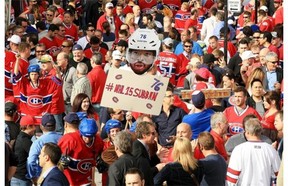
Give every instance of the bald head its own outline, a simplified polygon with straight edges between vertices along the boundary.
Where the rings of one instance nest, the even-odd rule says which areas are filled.
[[[192,136],[192,131],[190,125],[186,123],[180,123],[177,127],[176,132],[176,136],[179,137],[184,137],[190,140],[191,140]]]
[[[266,59],[266,55],[269,54],[267,53],[271,51],[269,49],[265,47],[266,48],[261,49],[259,53],[260,61],[262,66],[265,66],[267,61]]]
[[[57,56],[57,65],[63,68],[66,68],[68,64],[69,56],[68,54],[64,52],[60,52]]]
[[[140,16],[141,11],[139,6],[138,5],[134,5],[132,11],[133,9],[133,12],[136,17]]]

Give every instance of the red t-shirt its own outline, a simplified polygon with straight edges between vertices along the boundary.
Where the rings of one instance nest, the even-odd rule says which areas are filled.
[[[102,67],[100,66],[96,66],[88,73],[87,77],[89,80],[91,85],[92,93],[91,102],[94,104],[100,104],[102,97],[102,96],[104,89],[107,76]]]
[[[196,20],[192,19],[188,19],[185,23],[185,29],[187,29],[191,27],[197,27],[198,23],[198,22],[197,18]]]
[[[85,57],[89,59],[91,59],[91,58],[93,54],[93,52],[91,48],[86,48],[88,49],[84,50]],[[98,51],[99,52],[103,55],[101,56],[105,56],[107,52],[108,51],[104,48],[102,48],[100,47]],[[106,64],[105,57],[102,57],[102,66],[106,66],[104,65]]]

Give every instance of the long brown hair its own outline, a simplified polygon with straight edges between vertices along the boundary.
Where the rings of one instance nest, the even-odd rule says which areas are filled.
[[[81,106],[84,99],[88,98],[90,103],[89,107],[87,111],[87,112],[88,117],[90,115],[94,115],[96,112],[94,108],[91,103],[91,101],[87,94],[83,93],[79,93],[74,99],[72,107],[72,112],[80,112],[82,110]]]

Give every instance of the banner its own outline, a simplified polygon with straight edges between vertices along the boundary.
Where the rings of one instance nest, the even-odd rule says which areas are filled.
[[[156,115],[160,114],[161,109],[163,100],[166,90],[168,84],[169,78],[162,77],[145,74],[143,75],[138,75],[130,71],[118,69],[111,68],[109,71],[104,90],[101,102],[101,106],[106,107],[117,108],[129,111],[141,112],[142,113]]]
[[[213,88],[215,89],[202,89],[201,91],[205,94],[205,98],[208,99],[217,98],[221,98],[230,97],[231,95],[231,89],[217,88]],[[192,92],[195,90],[181,90],[181,99],[191,99],[192,97]]]

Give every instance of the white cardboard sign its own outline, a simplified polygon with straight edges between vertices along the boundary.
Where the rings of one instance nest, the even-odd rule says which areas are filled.
[[[242,5],[241,4],[241,0],[228,0],[228,11],[237,13],[241,12]]]
[[[156,115],[160,114],[161,109],[163,100],[169,80],[169,78],[162,77],[145,74],[143,75],[138,75],[131,71],[124,70],[112,68],[109,71],[104,90],[101,102],[101,106],[121,109],[129,111],[141,112],[142,113]]]

